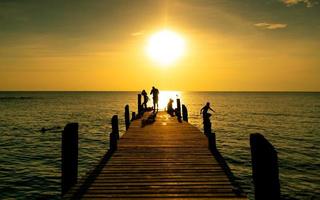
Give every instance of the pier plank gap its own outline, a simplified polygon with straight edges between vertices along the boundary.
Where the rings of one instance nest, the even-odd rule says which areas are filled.
[[[216,153],[208,148],[208,138],[197,128],[184,121],[179,121],[174,117],[170,117],[166,112],[158,112],[155,122],[142,127],[140,122],[151,113],[145,113],[141,119],[132,121],[128,130],[117,143],[117,150],[107,153],[96,168],[90,172],[88,176],[79,181],[64,197],[64,199],[155,199],[164,198],[168,200],[196,199],[243,200],[247,198],[235,184],[230,176],[231,172],[224,162],[218,161],[224,158],[215,155]]]

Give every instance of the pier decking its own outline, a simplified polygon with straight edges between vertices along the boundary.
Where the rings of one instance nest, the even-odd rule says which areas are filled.
[[[248,198],[242,192],[233,185],[228,174],[228,168],[218,160],[208,148],[208,139],[200,130],[186,122],[180,122],[174,117],[170,117],[166,112],[159,112],[154,123],[141,127],[141,119],[132,122],[129,129],[118,142],[118,149],[111,155],[107,155],[90,175],[81,181],[64,196],[67,199],[77,198],[88,199],[158,199],[160,198],[180,200],[185,199],[239,199],[243,200]],[[144,117],[149,114],[145,113]]]

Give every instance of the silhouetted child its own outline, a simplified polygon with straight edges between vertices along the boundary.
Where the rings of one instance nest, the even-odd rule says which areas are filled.
[[[158,100],[159,90],[153,86],[151,91],[150,94],[151,95],[152,93],[153,97],[153,108],[155,112],[157,110],[158,112]]]
[[[144,99],[143,103],[142,104],[145,110],[147,109],[147,103],[149,99],[147,94],[145,90],[143,90],[142,93],[141,93]]]
[[[167,106],[167,113],[171,115],[172,116],[174,116],[175,110],[173,108],[173,103],[174,101],[170,98],[168,103]]]

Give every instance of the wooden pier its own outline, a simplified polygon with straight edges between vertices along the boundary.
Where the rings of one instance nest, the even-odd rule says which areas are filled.
[[[230,171],[220,155],[214,152],[218,150],[208,148],[210,143],[209,139],[200,130],[186,122],[171,116],[164,112],[158,112],[154,123],[148,124],[142,127],[142,121],[151,113],[145,113],[141,119],[132,121],[127,131],[116,144],[111,145],[113,150],[108,152],[100,162],[98,166],[89,173],[86,177],[82,179],[64,195],[64,199],[158,199],[160,198],[180,200],[185,199],[217,199],[221,200],[225,199],[242,200],[247,198],[237,186],[233,183]]]

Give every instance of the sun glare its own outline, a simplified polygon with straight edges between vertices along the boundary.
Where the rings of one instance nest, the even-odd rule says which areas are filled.
[[[168,103],[170,98],[174,100],[174,107],[173,105],[174,109],[176,104],[176,99],[181,97],[181,92],[179,91],[160,91],[159,96],[159,108],[160,110],[164,110],[166,108],[167,104]]]
[[[174,32],[169,30],[163,30],[161,31],[156,33],[149,38],[147,49],[147,53],[150,58],[156,62],[164,66],[167,65],[171,64],[178,59],[184,54],[185,50],[185,42],[183,38],[181,36]]]

